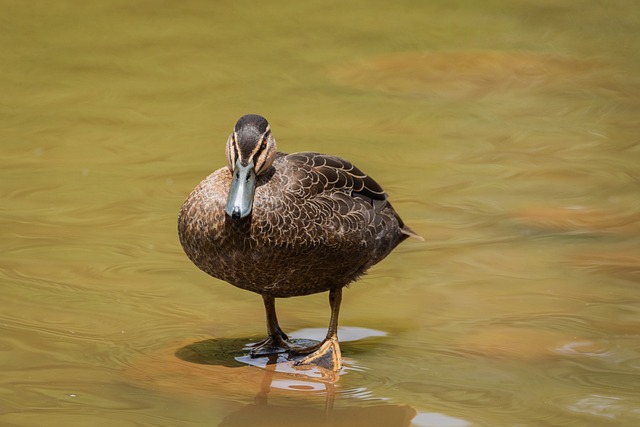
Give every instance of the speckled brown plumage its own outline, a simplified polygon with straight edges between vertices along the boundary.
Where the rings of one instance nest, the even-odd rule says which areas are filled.
[[[225,166],[203,180],[188,197],[179,215],[179,236],[185,251],[191,260],[206,273],[244,289],[277,297],[288,297],[312,294],[347,285],[387,255],[409,235],[403,231],[404,225],[378,184],[347,161],[337,157],[312,153],[278,154],[272,166],[264,175],[258,176],[252,216],[237,221],[226,215],[224,210],[232,173]]]
[[[368,268],[385,258],[397,245],[410,236],[419,237],[404,225],[378,184],[348,161],[338,157],[310,152],[290,154],[279,153],[267,121],[262,116],[248,115],[240,119],[227,142],[227,165],[208,176],[190,194],[181,209],[178,222],[179,238],[186,253],[196,266],[212,276],[263,296],[267,318],[268,338],[255,345],[251,353],[254,357],[286,351],[294,353],[313,353],[301,363],[318,364],[337,370],[341,366],[337,334],[337,326],[342,288],[366,272]],[[297,347],[289,341],[278,325],[273,299],[313,294],[329,290],[332,314],[326,340],[318,345]]]

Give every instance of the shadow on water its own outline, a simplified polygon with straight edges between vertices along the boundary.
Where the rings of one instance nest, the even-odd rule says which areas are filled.
[[[176,351],[175,355],[180,359],[187,362],[205,365],[215,365],[232,368],[237,367],[246,366],[236,359],[243,356],[247,353],[243,350],[246,344],[250,340],[247,338],[233,338],[223,339],[210,339],[190,344],[181,348]]]

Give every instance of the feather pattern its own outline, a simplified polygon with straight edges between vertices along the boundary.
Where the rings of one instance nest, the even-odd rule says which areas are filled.
[[[271,297],[287,297],[311,294],[342,287],[357,279],[370,267],[383,259],[401,242],[415,233],[406,227],[387,199],[387,195],[378,183],[347,160],[338,157],[310,152],[291,154],[277,153],[271,167],[257,177],[252,214],[246,218],[234,219],[225,214],[226,198],[233,176],[227,167],[221,168],[203,180],[188,197],[179,214],[179,236],[186,253],[199,268],[211,275],[241,288]]]

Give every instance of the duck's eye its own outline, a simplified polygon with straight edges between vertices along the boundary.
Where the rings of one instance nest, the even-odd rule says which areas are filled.
[[[262,150],[266,149],[267,145],[266,141],[263,141],[261,147],[261,149],[264,149]]]

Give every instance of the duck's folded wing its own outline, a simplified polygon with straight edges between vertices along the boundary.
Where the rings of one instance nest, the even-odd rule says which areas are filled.
[[[336,192],[368,198],[372,200],[386,200],[387,196],[381,186],[372,178],[363,172],[350,162],[339,157],[309,152],[304,152],[287,155],[287,160],[295,163],[300,169],[300,185],[312,190],[313,195],[329,192],[330,193]]]

